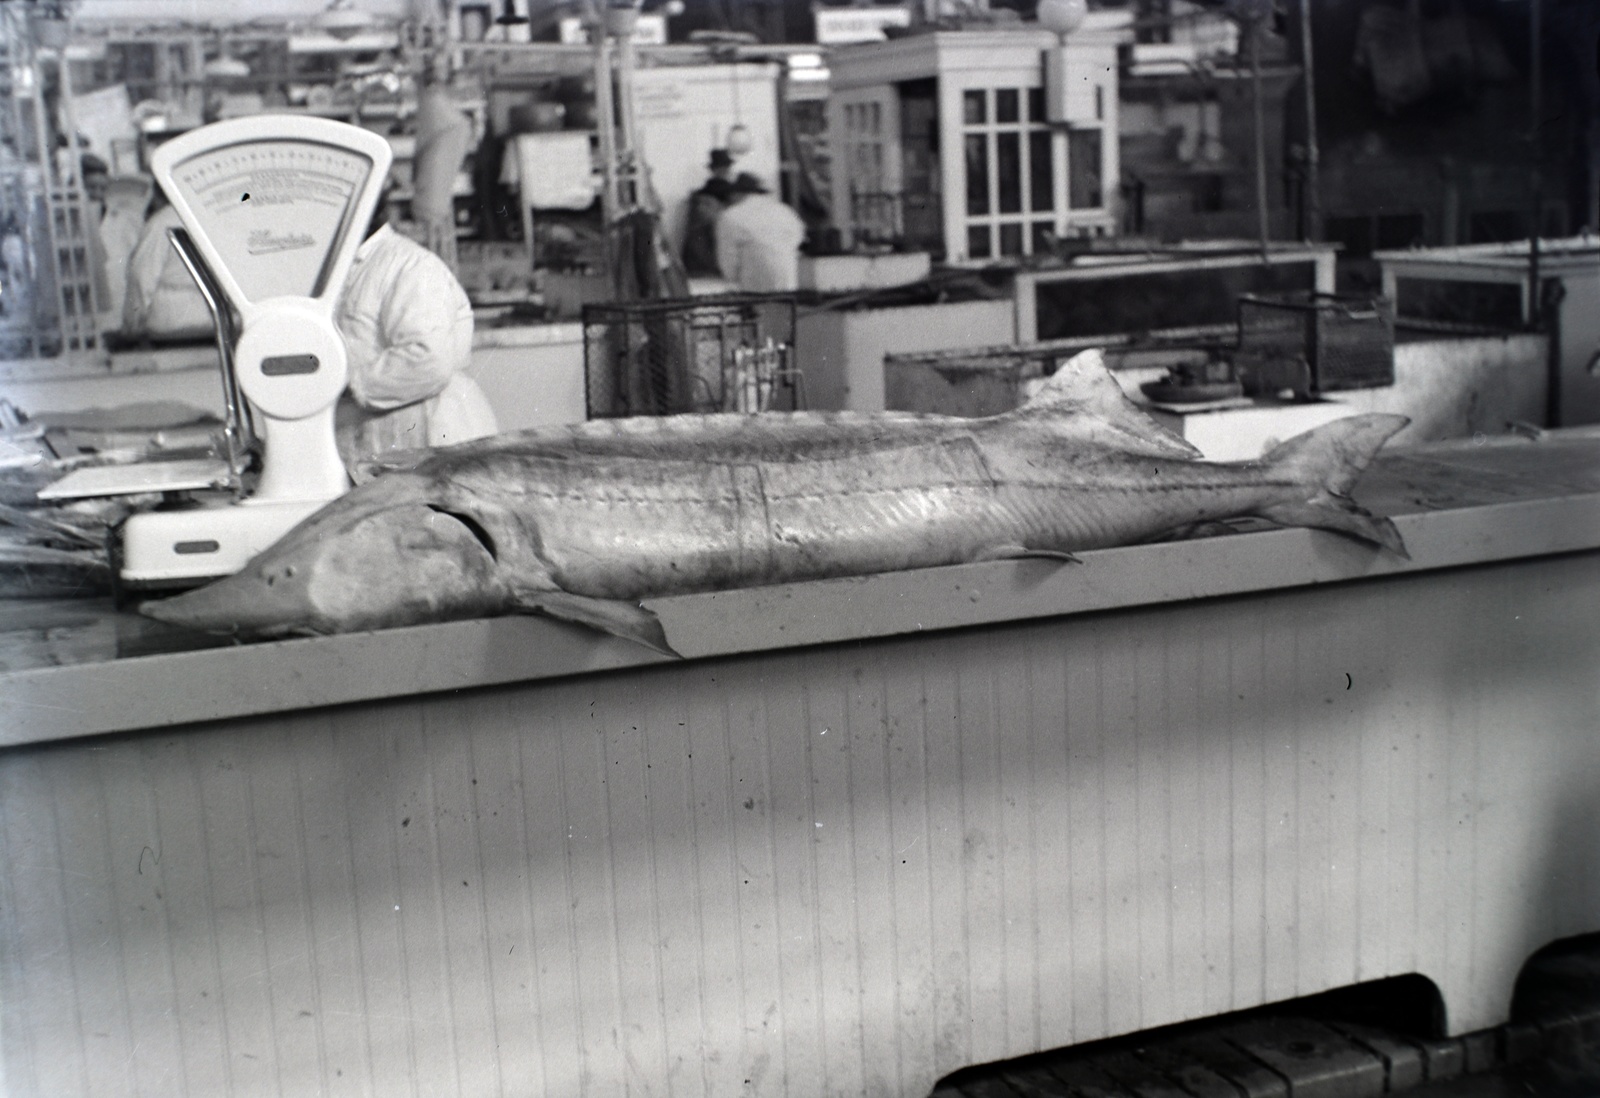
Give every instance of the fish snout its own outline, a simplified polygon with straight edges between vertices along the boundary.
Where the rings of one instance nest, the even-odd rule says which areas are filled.
[[[249,565],[239,573],[169,598],[145,601],[139,605],[140,614],[170,624],[213,633],[232,633],[268,636],[315,629],[317,614],[300,566],[293,562],[275,561]]]

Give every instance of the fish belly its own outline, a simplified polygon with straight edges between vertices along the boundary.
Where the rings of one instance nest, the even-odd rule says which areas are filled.
[[[609,598],[630,598],[933,566],[974,559],[988,544],[1015,539],[1016,532],[1003,524],[995,482],[981,449],[970,438],[811,460],[715,463],[611,461],[573,463],[563,470],[567,482],[526,495],[527,518],[537,527],[542,563],[555,583],[567,592]]]
[[[1005,516],[1025,547],[1069,552],[1131,544],[1200,523],[1258,513],[1282,499],[1304,493],[1304,486],[1258,464],[1213,463],[1097,448],[1064,447],[1053,444],[998,447],[989,456],[997,487],[994,508]]]

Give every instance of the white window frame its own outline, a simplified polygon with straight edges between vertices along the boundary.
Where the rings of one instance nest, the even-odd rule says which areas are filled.
[[[961,145],[949,154],[960,159],[962,184],[958,196],[962,234],[957,250],[968,259],[984,261],[1034,255],[1033,231],[1040,223],[1048,221],[1051,233],[1060,235],[1067,198],[1064,175],[1066,164],[1064,141],[1056,129],[1040,118],[1034,118],[1029,106],[1030,95],[1039,88],[1006,84],[1002,85],[960,87],[958,96]],[[1018,135],[1020,174],[1020,210],[1002,214],[999,209],[998,137],[1002,134]],[[970,182],[966,170],[966,140],[975,134],[985,137],[988,213],[974,215],[967,210]],[[1051,209],[1034,210],[1031,177],[1033,134],[1048,134],[1051,163]],[[997,116],[998,93],[1011,90],[1018,94],[1018,119],[1013,122],[999,122]],[[1001,250],[1001,226],[1018,225],[1021,230],[1021,251],[1007,257]],[[973,256],[969,246],[971,229],[980,227],[987,229],[991,242],[988,256]],[[984,95],[984,122],[968,123],[965,114],[966,97],[974,92]]]

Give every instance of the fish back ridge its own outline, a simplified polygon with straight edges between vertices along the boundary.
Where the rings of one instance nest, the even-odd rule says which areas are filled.
[[[1156,421],[1128,397],[1105,363],[1103,353],[1096,348],[1080,353],[1061,363],[1034,395],[1013,414],[1034,415],[1067,412],[1086,413],[1097,416],[1122,432],[1144,444],[1152,452],[1174,457],[1199,458],[1204,456],[1196,447]]]
[[[1315,527],[1340,532],[1386,548],[1403,557],[1408,557],[1401,535],[1389,518],[1372,515],[1348,497],[1355,483],[1387,440],[1410,422],[1407,416],[1390,414],[1364,414],[1334,420],[1281,443],[1266,454],[1259,463],[1309,488],[1311,494],[1272,505],[1261,510],[1262,516],[1280,524]]]

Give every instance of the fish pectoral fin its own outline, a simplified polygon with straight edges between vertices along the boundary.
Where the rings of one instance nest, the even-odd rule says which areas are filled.
[[[541,613],[551,617],[579,624],[632,641],[665,655],[682,658],[667,640],[664,628],[658,616],[638,603],[623,600],[603,599],[547,589],[518,592],[515,599],[518,610],[530,613]]]
[[[984,548],[974,558],[974,562],[983,562],[1012,559],[1037,558],[1051,559],[1069,563],[1082,563],[1080,558],[1068,552],[1045,549],[1030,549],[1020,544],[1002,544]]]

